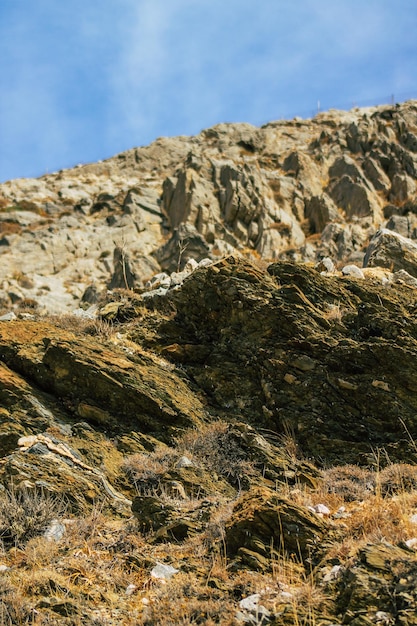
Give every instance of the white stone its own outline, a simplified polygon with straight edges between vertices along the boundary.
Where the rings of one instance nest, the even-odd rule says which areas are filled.
[[[184,270],[189,273],[193,272],[199,265],[199,264],[195,259],[191,258],[187,261]]]
[[[17,317],[13,311],[12,311],[0,316],[0,322],[5,321],[13,321],[17,319]]]
[[[343,572],[342,568],[340,565],[336,565],[323,577],[323,582],[328,582],[339,579],[340,578]]]
[[[259,601],[261,597],[260,594],[254,594],[242,599],[239,603],[239,607],[242,609],[250,611],[256,611],[258,607]]]
[[[160,563],[155,566],[151,571],[151,575],[153,578],[167,580],[171,579],[173,576],[179,572],[179,570],[169,565],[162,564]]]
[[[133,593],[137,590],[137,586],[134,584],[129,584],[125,591],[125,594],[128,596],[133,595]]]
[[[165,272],[161,272],[152,277],[146,284],[146,287],[152,289],[161,288],[168,289],[171,284],[171,279],[169,275]]]
[[[178,460],[176,464],[176,468],[192,467],[194,465],[192,461],[186,456],[181,456]]]
[[[239,603],[239,608],[255,615],[257,619],[257,623],[261,623],[263,618],[268,618],[270,615],[270,613],[264,606],[259,604],[260,598],[261,598],[260,594],[254,594],[242,599]]]
[[[376,623],[387,624],[392,624],[393,622],[393,616],[390,614],[386,612],[382,611],[377,611],[375,614],[374,620]]]
[[[321,515],[330,515],[330,509],[325,505],[321,503],[320,503],[313,506],[314,512]]]
[[[62,523],[55,519],[50,524],[44,533],[44,537],[49,541],[54,541],[56,542],[62,539],[65,533],[65,527]]]
[[[350,276],[360,278],[364,280],[365,276],[362,270],[357,266],[352,264],[348,264],[342,268],[342,274],[346,276]]]

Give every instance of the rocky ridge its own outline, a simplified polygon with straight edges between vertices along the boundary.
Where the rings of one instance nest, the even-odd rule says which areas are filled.
[[[221,125],[194,138],[163,139],[105,162],[29,181],[12,181],[2,186],[0,258],[3,275],[3,311],[0,321],[0,537],[2,544],[0,613],[6,624],[211,624],[416,624],[417,475],[416,462],[417,247],[414,230],[414,103],[346,113],[330,112],[309,121],[276,122],[258,130],[246,125]]]
[[[408,238],[416,238],[415,209],[416,188],[417,108],[412,100],[401,105],[321,113],[313,119],[271,122],[260,129],[247,124],[221,124],[192,137],[162,138],[147,147],[133,149],[101,163],[82,165],[35,179],[19,179],[0,184],[0,291],[3,307],[10,308],[25,300],[49,312],[75,309],[83,297],[90,302],[106,288],[141,288],[158,271],[181,271],[188,260],[217,259],[237,249],[255,258],[316,262],[328,255],[337,263],[362,265],[367,244],[379,228],[385,227]]]

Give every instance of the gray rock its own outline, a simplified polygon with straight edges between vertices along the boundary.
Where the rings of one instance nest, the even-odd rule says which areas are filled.
[[[198,262],[208,256],[211,248],[204,238],[195,227],[189,224],[181,224],[174,232],[168,242],[154,252],[154,256],[162,269],[169,273],[182,270],[191,258]]]
[[[0,322],[11,321],[13,321],[17,319],[17,318],[16,314],[12,311],[0,316]]]
[[[416,190],[416,183],[410,176],[397,174],[393,177],[391,190],[389,196],[390,201],[395,203],[399,203],[404,202],[409,198],[415,194]]]
[[[325,257],[320,260],[320,261],[315,267],[316,270],[320,272],[325,273],[333,273],[335,270],[335,266],[331,258],[329,257]]]
[[[417,278],[417,243],[393,231],[386,229],[382,229],[375,234],[368,247],[366,252],[363,267],[382,267],[387,268],[394,272],[404,270],[412,276]]]
[[[242,622],[258,626],[269,622],[271,614],[263,605],[259,604],[261,598],[260,594],[253,594],[244,598],[239,603],[239,607],[242,611],[237,614],[237,619]]]
[[[59,541],[64,537],[65,533],[65,526],[60,521],[56,519],[51,522],[47,528],[44,533],[44,537],[49,541],[55,541],[55,542]]]
[[[187,457],[185,456],[181,456],[178,460],[175,466],[177,468],[193,467],[194,465],[192,461]]]
[[[406,216],[396,215],[392,215],[387,222],[385,227],[390,230],[395,231],[405,237],[411,238],[412,228],[410,219]]]
[[[409,273],[404,270],[399,270],[393,274],[393,280],[395,283],[404,284],[414,288],[417,288],[417,278],[415,278],[409,274]]]
[[[328,188],[328,192],[338,207],[345,211],[347,219],[351,219],[354,217],[365,217],[369,216],[373,218],[377,218],[380,212],[380,208],[377,199],[373,197],[370,191],[361,184],[356,182],[349,176],[345,175]]]
[[[311,232],[314,233],[320,233],[329,222],[333,222],[342,219],[334,203],[326,193],[319,196],[314,196],[306,202],[305,211],[305,216],[309,219]]]
[[[348,265],[344,266],[341,271],[342,271],[342,274],[346,276],[350,276],[362,279],[366,278],[363,272],[358,266],[351,264]]]
[[[367,177],[377,191],[388,192],[391,186],[391,182],[389,178],[385,173],[378,163],[374,158],[369,157],[364,161],[363,165],[363,169]]]
[[[147,281],[145,286],[150,289],[154,289],[161,288],[168,289],[171,284],[171,280],[170,276],[166,272],[162,272],[157,274]]]
[[[364,182],[364,176],[360,168],[352,158],[346,155],[338,158],[329,169],[329,176],[331,179],[336,178],[341,178],[346,175],[356,182]]]

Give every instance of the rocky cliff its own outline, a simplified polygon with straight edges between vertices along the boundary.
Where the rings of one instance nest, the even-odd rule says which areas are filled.
[[[407,237],[415,238],[417,123],[417,105],[412,101],[399,106],[324,112],[311,120],[278,121],[258,128],[245,124],[221,124],[194,137],[163,138],[144,148],[134,149],[103,162],[80,166],[31,180],[15,180],[0,185],[0,296],[6,309],[27,298],[49,312],[75,308],[88,288],[87,298],[106,289],[118,287],[141,288],[152,275],[162,270],[170,272],[183,268],[188,259],[219,258],[237,249],[254,258],[315,262],[328,255],[337,263],[363,263],[367,243],[381,226]]]
[[[275,122],[259,129],[244,125],[221,125],[194,138],[165,139],[98,164],[84,166],[31,181],[12,181],[1,186],[0,249],[3,314],[0,318],[0,568],[0,614],[4,624],[130,625],[177,624],[416,624],[417,518],[417,373],[417,252],[415,225],[415,104],[323,114],[310,121]]]

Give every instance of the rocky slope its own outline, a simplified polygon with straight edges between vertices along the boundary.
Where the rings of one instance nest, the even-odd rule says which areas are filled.
[[[50,312],[75,308],[89,286],[88,299],[107,288],[141,286],[160,269],[171,272],[183,268],[188,259],[218,258],[237,249],[270,260],[316,261],[327,255],[337,262],[362,264],[366,245],[379,227],[384,226],[407,237],[415,238],[416,154],[417,105],[411,101],[399,106],[324,112],[311,120],[278,121],[258,128],[245,124],[221,124],[194,137],[162,138],[147,147],[132,150],[100,163],[85,165],[32,180],[15,180],[0,185],[0,294],[5,308],[27,299]]]
[[[417,624],[415,576],[417,569],[417,372],[417,245],[414,239],[414,104],[345,113],[328,112],[310,121],[278,122],[258,130],[246,125],[221,125],[196,137],[164,140],[104,162],[30,181],[12,181],[2,186],[0,266],[4,315],[0,316],[0,609],[1,623],[89,625],[226,624],[328,625]]]
[[[176,624],[180,623],[329,624],[370,624],[383,614],[395,624],[413,624],[417,606],[414,584],[417,511],[415,360],[417,352],[415,287],[382,279],[379,270],[360,277],[325,273],[306,265],[278,262],[262,268],[236,255],[197,268],[179,285],[140,294],[125,289],[110,292],[95,321],[74,315],[0,322],[0,481],[4,490],[0,500],[0,535],[4,544],[5,593],[2,606],[12,623],[23,623],[34,610],[39,624]],[[100,533],[88,535],[92,571],[108,574],[103,544],[119,568],[119,581],[111,592],[106,577],[93,583],[101,601],[85,595],[85,574],[73,576],[75,559],[81,554],[78,536],[71,528],[100,507]],[[52,550],[61,583],[30,585],[28,578],[41,577],[36,560],[29,563],[27,553],[38,541],[46,556]],[[35,496],[49,508],[49,518],[24,514]],[[26,611],[18,622],[12,599],[19,589],[27,589],[19,601]],[[93,620],[98,602],[104,621]],[[61,512],[47,498],[60,498]],[[15,519],[21,511],[25,524]]]

